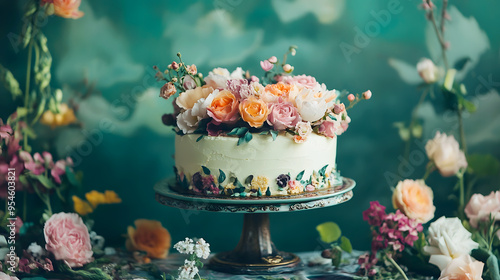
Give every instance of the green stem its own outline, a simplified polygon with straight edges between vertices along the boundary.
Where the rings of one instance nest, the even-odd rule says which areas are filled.
[[[24,107],[28,110],[29,99],[30,91],[31,73],[32,59],[33,45],[33,41],[31,38],[30,41],[28,48],[28,57],[27,64],[26,77],[25,90],[25,94]],[[23,148],[27,150],[28,144],[28,135],[26,131],[27,130],[25,130],[23,142]],[[28,115],[26,115],[25,120],[26,118],[26,123],[28,123]]]
[[[457,112],[458,116],[459,130],[459,132],[462,149],[465,155],[467,155],[467,148],[465,134],[463,122],[462,111],[462,109],[460,105]]]
[[[431,173],[435,170],[434,165],[434,164],[432,161],[428,163],[426,167],[426,171],[423,177],[422,176],[422,180],[424,180],[425,181]]]
[[[431,8],[429,14],[429,18],[432,24],[442,49],[443,62],[445,66],[445,70],[446,72],[449,68],[448,63],[446,55],[446,43],[443,36],[438,27],[432,8]],[[431,1],[432,0],[427,0],[427,4],[431,7],[433,5]],[[444,26],[442,26],[442,27],[444,31]]]
[[[417,104],[414,108],[412,112],[412,115],[409,128],[410,134],[408,141],[406,141],[404,157],[408,160],[411,146],[412,135],[412,131],[414,127],[416,120],[417,111],[425,99],[429,91],[428,89],[424,90]]]
[[[395,262],[393,258],[386,253],[386,255],[388,259],[392,264],[399,272],[403,277],[405,280],[409,280],[408,279],[405,273],[399,265]]]
[[[464,179],[464,173],[465,172],[461,171],[457,174],[457,176],[459,180],[459,211],[458,215],[462,220],[464,217],[465,199]]]

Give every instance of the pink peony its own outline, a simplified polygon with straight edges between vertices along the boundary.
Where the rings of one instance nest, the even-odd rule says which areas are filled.
[[[315,87],[319,86],[319,84],[314,77],[306,75],[296,75],[298,76],[294,76],[288,79],[286,79],[286,82],[290,84],[294,84],[311,89],[315,88]]]
[[[468,255],[464,254],[452,260],[445,269],[442,270],[440,275],[439,280],[482,280],[482,275],[484,263],[475,260]]]
[[[326,137],[333,138],[339,133],[341,134],[343,132],[343,128],[341,127],[339,123],[329,120],[330,121],[326,121],[322,122],[319,128],[318,132],[321,134],[325,135]]]
[[[292,105],[294,104],[287,102],[280,102],[270,105],[270,112],[268,116],[267,123],[273,126],[274,130],[285,130],[286,128],[295,127],[297,123],[301,121],[301,117],[298,113],[297,108]]]
[[[479,221],[487,221],[491,215],[494,220],[500,220],[500,191],[495,192],[491,192],[488,196],[484,196],[481,194],[474,194],[469,201],[465,209],[465,213],[470,220],[470,224],[477,229]]]
[[[87,227],[76,213],[58,213],[51,216],[44,226],[44,233],[46,244],[45,248],[54,255],[55,259],[66,261],[70,267],[80,267],[92,261],[92,257],[93,253],[90,239]]]

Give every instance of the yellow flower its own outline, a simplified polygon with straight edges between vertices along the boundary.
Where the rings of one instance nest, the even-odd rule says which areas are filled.
[[[129,226],[127,231],[128,235],[126,242],[126,248],[130,251],[135,251],[139,250],[147,252],[148,257],[159,259],[163,259],[167,257],[171,244],[171,236],[167,229],[164,228],[159,221],[140,219],[134,222],[136,228]]]
[[[51,128],[54,128],[58,126],[65,126],[69,124],[73,123],[77,120],[76,119],[73,109],[69,108],[68,105],[63,103],[59,105],[58,110],[59,108],[59,113],[55,114],[51,111],[49,110],[44,112],[40,120],[41,123],[48,126],[51,126]]]
[[[111,191],[107,190],[103,193],[101,193],[95,190],[90,191],[92,192],[87,192],[85,196],[87,200],[92,206],[94,208],[101,204],[106,204],[121,203],[122,201],[114,191]]]
[[[269,186],[269,180],[267,177],[263,176],[257,176],[253,178],[251,182],[251,188],[252,190],[256,190],[260,189],[261,192],[264,193],[266,192]]]
[[[76,196],[72,196],[72,199],[74,204],[74,208],[75,212],[76,212],[82,216],[84,216],[93,212],[93,209],[88,202],[83,200]]]

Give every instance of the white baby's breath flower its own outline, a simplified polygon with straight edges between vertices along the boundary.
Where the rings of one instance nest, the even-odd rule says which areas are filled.
[[[184,241],[180,241],[174,245],[174,248],[179,252],[183,254],[190,254],[194,253],[194,243],[192,239],[186,237]]]
[[[185,260],[185,261],[184,265],[179,268],[179,274],[177,279],[180,280],[192,280],[197,275],[199,271],[197,267],[196,266],[196,262],[194,261]]]
[[[43,248],[39,245],[36,243],[34,242],[30,244],[27,250],[27,252],[31,254],[33,257],[38,258],[42,256],[45,252]]]
[[[201,238],[196,242],[195,249],[195,253],[198,258],[206,259],[209,257],[210,253],[210,247],[209,249],[210,244],[206,242],[203,238]]]

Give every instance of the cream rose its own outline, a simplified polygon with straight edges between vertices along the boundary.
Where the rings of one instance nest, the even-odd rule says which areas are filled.
[[[427,186],[423,180],[411,180],[407,179],[398,183],[393,193],[392,200],[394,208],[398,209],[410,218],[414,219],[420,223],[426,223],[434,217],[435,207],[433,204],[433,193],[431,188]]]
[[[475,260],[468,255],[462,255],[459,257],[454,259],[450,263],[441,273],[439,280],[482,280],[482,274],[484,266],[484,263]]]
[[[428,231],[428,246],[425,246],[423,250],[428,254],[431,255],[429,262],[439,267],[442,272],[453,259],[457,258],[463,255],[469,255],[473,249],[478,248],[478,244],[471,239],[472,234],[464,228],[461,222],[457,217],[451,218],[447,218],[443,216],[431,224]]]
[[[214,90],[212,87],[208,86],[204,86],[202,87],[197,87],[193,89],[190,89],[184,92],[179,95],[176,100],[176,104],[181,108],[186,110],[191,109],[192,109],[195,103],[199,100],[203,98],[207,98]]]
[[[437,132],[434,138],[428,141],[425,147],[427,155],[431,161],[433,161],[442,176],[448,177],[458,173],[460,169],[467,167],[467,162],[464,153],[460,149],[458,143],[452,135],[448,136],[443,133]]]

